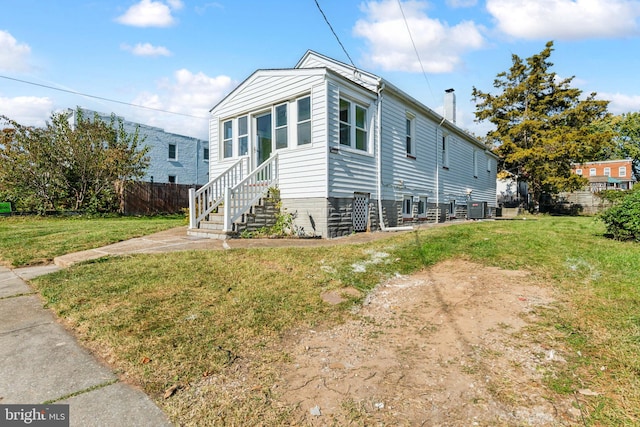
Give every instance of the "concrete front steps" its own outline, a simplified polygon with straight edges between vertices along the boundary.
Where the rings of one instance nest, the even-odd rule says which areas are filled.
[[[224,216],[222,212],[210,213],[208,221],[202,221],[198,229],[188,229],[186,234],[196,237],[224,240],[238,235],[244,231],[252,232],[264,227],[269,227],[275,224],[280,213],[279,204],[279,200],[270,195],[262,199],[247,212],[241,216],[240,220],[233,223],[233,231],[227,232],[223,232],[224,224]]]

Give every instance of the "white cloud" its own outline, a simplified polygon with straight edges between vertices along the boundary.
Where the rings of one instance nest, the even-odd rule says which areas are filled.
[[[0,97],[0,115],[3,115],[25,126],[44,126],[46,122],[49,118],[53,109],[53,101],[46,97],[20,96],[19,97],[9,98]]]
[[[8,32],[0,30],[0,70],[13,71],[26,71],[30,68],[28,62],[31,49],[27,44],[21,44]]]
[[[437,73],[451,72],[462,64],[461,56],[466,52],[481,48],[485,44],[480,27],[470,21],[464,21],[452,26],[437,19],[428,18],[424,10],[428,7],[425,2],[414,0],[403,2],[401,11],[396,0],[383,0],[378,2],[372,1],[365,4],[362,9],[366,14],[366,18],[357,21],[354,30],[355,35],[364,38],[368,41],[370,51],[367,55],[367,61],[386,70],[421,72],[423,67],[426,72]],[[419,52],[422,68],[415,51]],[[411,31],[411,36],[407,29],[407,24]]]
[[[137,56],[171,56],[172,54],[166,47],[162,46],[154,46],[149,43],[139,43],[134,46],[131,46],[124,43],[121,47],[122,49],[130,52]]]
[[[630,95],[618,93],[611,94],[607,93],[598,93],[596,98],[610,101],[608,111],[616,115],[624,113],[640,111],[640,95]]]
[[[602,38],[638,35],[640,28],[636,22],[640,16],[640,2],[633,0],[539,0],[535,1],[527,0],[487,0],[487,9],[497,22],[497,27],[506,34],[523,39],[553,39],[570,40],[590,38]]]
[[[181,0],[167,0],[166,2],[149,0],[141,0],[140,2],[133,5],[121,16],[115,20],[122,24],[140,27],[167,27],[175,24],[175,19],[172,15],[172,10],[177,10],[183,7]]]
[[[186,69],[180,69],[174,73],[173,77],[162,79],[158,84],[158,93],[142,93],[131,102],[135,104],[152,108],[193,116],[200,118],[185,117],[146,110],[138,110],[139,120],[144,123],[162,128],[169,132],[192,136],[208,140],[208,111],[238,84],[229,77],[224,75],[213,77],[208,76],[201,72],[194,73]]]

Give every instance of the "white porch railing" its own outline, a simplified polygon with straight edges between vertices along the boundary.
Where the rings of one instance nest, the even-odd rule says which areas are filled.
[[[244,178],[244,173],[249,168],[246,164],[247,158],[243,158],[234,164],[222,174],[198,190],[190,189],[189,196],[189,229],[197,229],[202,221],[215,209],[222,204],[224,215],[223,232],[230,232],[233,228],[233,223],[252,207],[256,202],[266,194],[269,189],[277,183],[278,175],[278,155],[275,154]]]
[[[189,228],[194,229],[198,228],[200,223],[215,209],[224,201],[224,195],[227,188],[233,187],[244,178],[248,158],[245,157],[240,159],[220,175],[196,191],[195,189],[189,189]]]
[[[232,231],[233,223],[252,207],[261,198],[267,193],[269,189],[277,183],[278,177],[278,155],[276,153],[263,163],[248,176],[232,188],[227,188],[224,195],[224,226],[223,231],[228,232]]]

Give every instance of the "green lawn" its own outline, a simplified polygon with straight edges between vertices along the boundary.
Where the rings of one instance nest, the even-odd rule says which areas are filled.
[[[124,240],[145,235],[186,224],[185,216],[129,217],[97,218],[75,217],[58,217],[15,216],[11,217],[0,217],[0,260],[14,267],[50,263],[54,257],[70,253],[99,247]]]
[[[222,418],[235,425],[263,420],[268,426],[288,422],[286,410],[274,406],[264,389],[240,402],[225,403],[221,394],[216,401],[183,402],[179,399],[162,400],[162,392],[170,386],[198,381],[204,375],[222,375],[234,366],[234,360],[251,361],[267,385],[275,363],[288,357],[276,349],[279,338],[296,327],[335,323],[347,316],[354,300],[334,306],[321,302],[321,291],[353,286],[366,293],[383,279],[397,273],[410,274],[447,258],[459,257],[486,265],[529,270],[542,282],[557,289],[561,309],[546,311],[536,335],[567,348],[567,363],[545,377],[550,396],[575,393],[579,389],[599,390],[601,394],[589,399],[584,421],[589,425],[639,425],[640,414],[640,244],[613,241],[604,237],[604,226],[591,217],[542,217],[528,220],[473,222],[395,235],[368,244],[313,248],[241,250],[141,255],[99,260],[38,278],[34,282],[50,306],[68,323],[88,346],[112,362],[116,368],[158,400],[176,423],[210,424]],[[387,261],[369,265],[363,273],[352,267],[354,263],[370,259],[373,250],[388,253]],[[33,254],[5,258],[20,263],[22,259],[46,259],[52,255]],[[59,242],[75,241],[74,233],[57,232]],[[13,238],[38,245],[31,230],[28,239]]]

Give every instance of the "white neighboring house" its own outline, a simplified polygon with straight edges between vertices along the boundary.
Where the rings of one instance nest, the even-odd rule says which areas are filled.
[[[192,194],[189,234],[195,234],[219,205],[224,211],[223,232],[233,232],[235,225],[269,187],[279,187],[283,209],[294,215],[294,225],[305,234],[331,238],[366,230],[388,230],[434,217],[436,212],[450,212],[439,220],[465,212],[469,201],[486,202],[490,214],[496,207],[496,177],[497,157],[479,141],[455,125],[455,95],[451,89],[445,95],[445,118],[380,77],[309,50],[293,69],[257,70],[210,111],[210,183]]]
[[[116,117],[122,119],[124,128],[127,133],[133,133],[138,127],[140,139],[145,138],[141,146],[149,146],[148,154],[150,162],[141,181],[160,183],[173,183],[189,185],[203,185],[209,181],[209,145],[207,141],[187,136],[166,132],[160,128],[128,121],[121,117]],[[111,115],[81,108],[84,118],[93,119],[96,113],[100,119],[106,122],[111,121]],[[71,123],[76,124],[76,110],[69,109]]]

